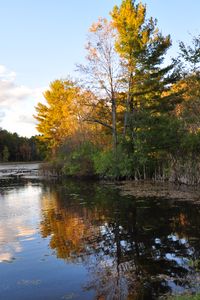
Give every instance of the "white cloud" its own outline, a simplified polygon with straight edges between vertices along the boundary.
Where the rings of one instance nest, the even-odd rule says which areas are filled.
[[[17,86],[13,81],[5,79],[0,79],[0,108],[10,108],[10,105],[14,104],[26,99],[26,97],[30,96],[32,92],[32,90],[24,86]]]
[[[0,123],[1,121],[5,116],[6,115],[5,112],[1,111],[0,112]]]
[[[34,117],[29,115],[28,116],[23,114],[21,116],[20,114],[17,121],[20,123],[35,124],[36,123]]]
[[[0,78],[3,80],[8,80],[13,81],[16,77],[16,73],[13,71],[8,70],[5,66],[1,65],[0,66]]]
[[[16,72],[8,70],[4,65],[0,65],[0,127],[7,130],[12,132],[16,132],[20,135],[29,136],[37,134],[35,127],[35,121],[33,117],[35,111],[34,107],[36,106],[38,102],[44,101],[43,92],[46,88],[37,88],[33,89],[26,86],[17,84],[16,81]]]

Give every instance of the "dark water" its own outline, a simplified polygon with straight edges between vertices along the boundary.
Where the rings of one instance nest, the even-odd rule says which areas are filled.
[[[24,180],[16,182],[6,181],[0,183],[0,300],[77,299],[83,300],[98,299],[126,299],[145,300],[158,299],[162,296],[173,293],[180,293],[187,290],[191,292],[199,289],[200,275],[200,206],[188,201],[179,201],[155,198],[144,198],[136,199],[130,196],[120,196],[119,190],[113,185],[106,185],[92,182],[68,181],[64,183],[48,183]]]

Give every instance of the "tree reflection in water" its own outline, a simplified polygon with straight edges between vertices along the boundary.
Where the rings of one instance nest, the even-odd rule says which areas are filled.
[[[84,289],[95,289],[97,299],[155,299],[164,294],[188,289],[192,291],[199,288],[199,265],[200,233],[199,229],[200,221],[199,217],[200,207],[190,202],[177,202],[173,200],[150,198],[135,199],[127,196],[120,196],[119,191],[112,186],[89,182],[73,182],[69,181],[63,185],[56,185],[47,190],[42,200],[43,216],[41,226],[42,237],[50,236],[50,246],[55,252],[58,257],[74,263],[83,263],[89,271],[90,280]]]

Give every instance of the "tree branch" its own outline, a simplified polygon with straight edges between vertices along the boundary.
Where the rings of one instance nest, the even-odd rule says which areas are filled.
[[[84,119],[84,121],[92,123],[97,123],[112,130],[113,130],[113,127],[110,125],[97,119]]]

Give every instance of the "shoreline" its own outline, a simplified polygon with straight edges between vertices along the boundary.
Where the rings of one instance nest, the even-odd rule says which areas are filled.
[[[67,180],[97,181],[102,183],[106,185],[110,184],[116,186],[120,191],[120,195],[131,196],[136,198],[149,197],[157,197],[169,199],[180,200],[191,200],[200,203],[200,192],[199,185],[195,185],[175,182],[169,181],[155,180],[151,179],[147,180],[112,180],[108,178],[100,178],[97,176],[91,175],[73,176],[69,176],[60,174],[52,173],[51,170],[46,169],[46,173],[41,166],[47,164],[44,162],[15,162],[13,163],[0,163],[0,180],[25,179],[52,180],[60,181]]]
[[[120,194],[126,196],[132,196],[136,198],[141,198],[145,197],[154,198],[159,198],[176,200],[189,201],[193,201],[200,204],[200,193],[199,186],[189,185],[183,184],[179,184],[167,181],[163,182],[159,181],[145,180],[147,181],[123,181],[116,184],[120,190]]]

